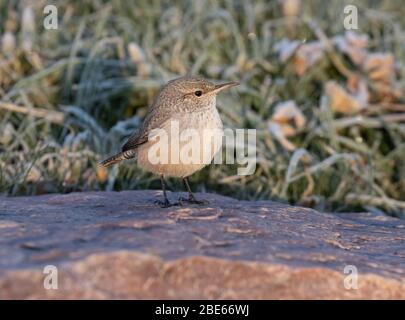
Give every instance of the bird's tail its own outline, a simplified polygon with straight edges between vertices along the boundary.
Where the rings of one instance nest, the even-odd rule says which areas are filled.
[[[108,167],[123,160],[125,160],[130,159],[136,157],[136,150],[132,149],[122,152],[110,157],[99,163],[99,165],[104,167]]]

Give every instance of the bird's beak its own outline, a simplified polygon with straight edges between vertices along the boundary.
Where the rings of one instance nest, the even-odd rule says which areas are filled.
[[[216,85],[212,91],[210,92],[213,93],[217,94],[221,91],[228,88],[239,85],[239,83],[237,82],[227,82],[229,83],[219,84],[221,85]]]

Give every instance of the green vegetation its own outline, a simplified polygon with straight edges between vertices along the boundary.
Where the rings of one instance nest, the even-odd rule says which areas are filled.
[[[215,82],[240,81],[240,86],[220,96],[218,106],[226,128],[257,128],[257,170],[253,176],[236,176],[236,166],[211,165],[192,177],[193,188],[199,191],[210,191],[245,199],[273,199],[309,206],[328,211],[372,210],[402,217],[405,212],[405,41],[405,7],[401,1],[348,1],[358,7],[359,38],[349,39],[343,27],[345,1],[287,1],[291,8],[276,1],[157,1],[91,0],[54,2],[58,9],[58,30],[45,30],[42,24],[47,1],[5,1],[0,4],[0,192],[10,195],[28,195],[57,192],[159,188],[158,178],[142,171],[131,160],[105,172],[97,167],[97,162],[107,155],[119,150],[125,138],[139,125],[158,90],[168,80],[188,73],[200,75]],[[282,104],[289,100],[298,107],[283,114]],[[172,188],[181,189],[181,183],[174,179],[170,181]],[[281,114],[277,118],[277,105]]]

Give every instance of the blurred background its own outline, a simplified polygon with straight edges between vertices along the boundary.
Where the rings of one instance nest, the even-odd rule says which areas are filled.
[[[214,192],[248,200],[269,199],[312,207],[324,211],[371,211],[401,217],[405,217],[405,19],[405,8],[402,1],[343,1],[301,0],[269,1],[214,0],[198,1],[135,1],[111,0],[51,1],[57,8],[57,30],[44,29],[44,8],[49,1],[0,0],[0,193],[13,196],[76,191],[160,188],[158,177],[140,170],[132,160],[108,170],[97,168],[97,161],[119,150],[126,137],[139,126],[155,96],[166,81],[187,74],[199,75],[215,82],[238,81],[242,85],[219,96],[217,105],[226,128],[257,128],[257,169],[252,176],[237,176],[235,166],[213,164],[190,178],[195,191]],[[345,28],[344,21],[353,11],[344,12],[347,5],[354,5],[358,12],[357,29]],[[174,179],[169,181],[172,188],[182,190],[181,182]]]

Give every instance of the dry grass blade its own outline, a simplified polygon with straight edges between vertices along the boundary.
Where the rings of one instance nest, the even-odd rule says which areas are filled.
[[[0,109],[6,110],[8,111],[21,113],[29,115],[38,118],[42,118],[53,123],[60,124],[64,123],[65,119],[65,115],[63,112],[59,112],[57,111],[38,108],[28,108],[23,106],[19,106],[11,103],[1,102],[0,100]]]

